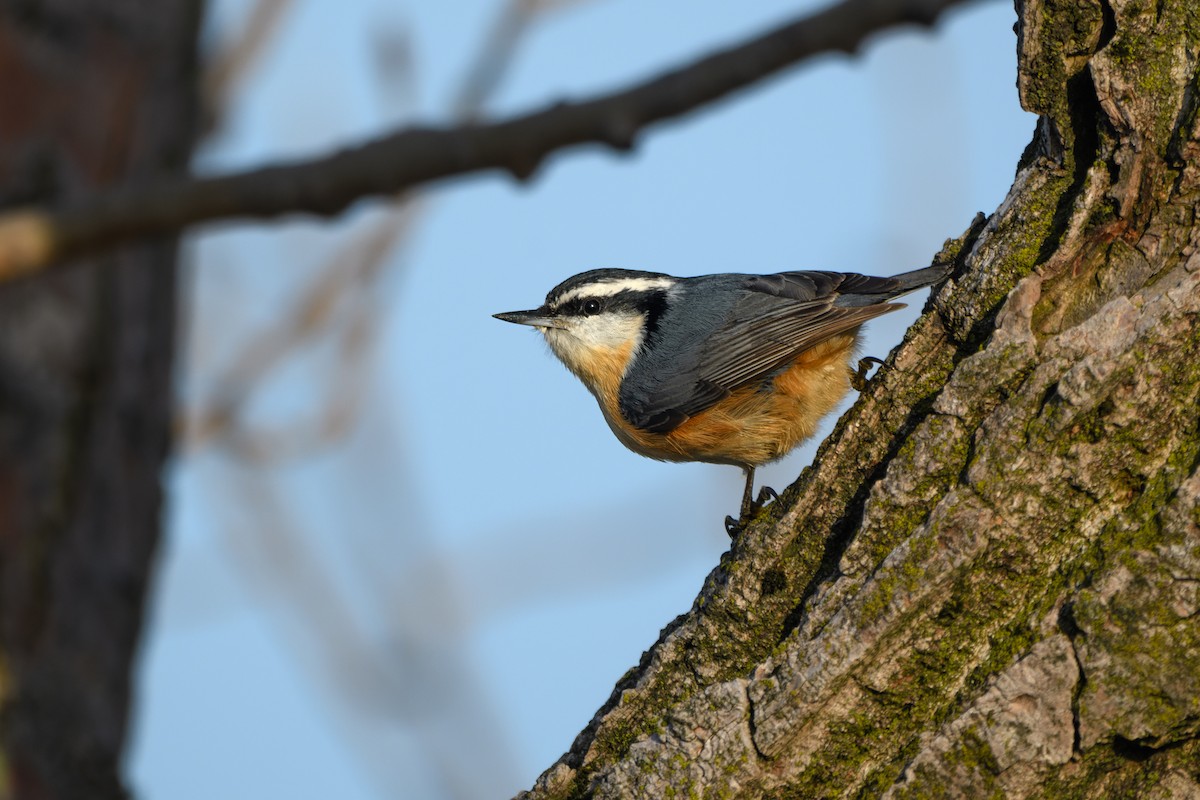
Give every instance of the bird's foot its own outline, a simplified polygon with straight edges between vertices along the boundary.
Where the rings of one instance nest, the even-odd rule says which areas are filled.
[[[730,516],[725,517],[725,530],[732,540],[758,512],[767,505],[779,499],[778,493],[770,487],[764,486],[760,489],[757,499],[748,505],[744,505],[741,511],[739,520]]]
[[[726,532],[731,539],[735,539],[737,535],[742,529],[742,523],[740,519],[735,519],[731,516],[727,515],[724,522]]]
[[[867,375],[869,372],[872,364],[883,365],[883,361],[877,358],[868,356],[861,359],[858,364],[857,370],[851,373],[850,383],[853,388],[860,393],[866,389],[867,383]]]

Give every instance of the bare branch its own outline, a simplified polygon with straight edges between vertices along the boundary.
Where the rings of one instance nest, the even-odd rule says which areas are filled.
[[[203,409],[183,414],[177,422],[176,439],[187,448],[193,448],[236,430],[246,434],[244,424],[240,422],[242,408],[267,374],[309,342],[340,321],[349,320],[350,330],[355,331],[356,322],[368,313],[361,302],[355,303],[349,295],[356,285],[372,285],[393,246],[407,238],[424,204],[415,199],[395,205],[384,215],[340,247],[295,307],[274,327],[254,339],[224,371],[218,381],[215,396]],[[277,449],[246,446],[235,448],[243,455],[255,454],[254,461],[277,460],[264,454]],[[362,379],[356,378],[331,383],[343,390],[362,384]],[[363,355],[357,352],[354,358],[337,362],[341,370],[359,364]],[[350,341],[362,344],[361,330],[350,334]],[[345,428],[322,425],[327,434]],[[294,442],[314,438],[293,436],[285,437]],[[328,438],[321,434],[315,440],[328,443]]]
[[[371,304],[369,288],[377,279],[389,254],[404,245],[428,205],[428,199],[419,195],[395,200],[379,220],[341,248],[327,263],[294,310],[247,348],[218,381],[216,396],[206,409],[184,416],[177,423],[177,440],[190,447],[217,438],[240,458],[261,464],[296,457],[328,444],[348,430],[353,421],[360,387],[365,383],[366,352],[375,310]],[[240,410],[266,374],[309,342],[341,322],[342,330],[339,346],[342,356],[335,365],[340,378],[329,382],[331,393],[316,425],[291,425],[270,432],[253,430],[241,417]],[[576,0],[558,0],[555,7],[545,0],[508,0],[469,70],[453,106],[453,118],[460,122],[477,118],[498,86],[528,27],[541,15]],[[395,72],[412,76],[413,65]]]
[[[501,83],[513,59],[513,55],[530,25],[531,20],[534,16],[558,10],[569,3],[577,3],[581,0],[511,0],[498,16],[459,93],[452,105],[454,120],[461,122],[474,122],[481,116],[487,100]]]
[[[321,158],[210,178],[173,177],[142,186],[128,186],[48,212],[35,212],[50,229],[49,247],[27,250],[0,244],[0,279],[38,269],[48,263],[136,237],[168,234],[197,223],[245,217],[269,218],[296,212],[332,216],[364,197],[392,194],[440,179],[499,168],[522,180],[532,175],[546,156],[557,150],[586,143],[604,144],[618,151],[630,150],[638,133],[653,123],[678,117],[753,84],[808,57],[825,52],[853,52],[872,33],[903,23],[931,25],[944,10],[968,0],[845,0],[839,4],[625,90],[581,103],[562,102],[546,109],[504,121],[453,128],[410,128]]]
[[[240,29],[237,36],[214,55],[202,78],[202,98],[212,122],[219,121],[233,91],[262,54],[293,4],[293,0],[258,0],[248,19]]]

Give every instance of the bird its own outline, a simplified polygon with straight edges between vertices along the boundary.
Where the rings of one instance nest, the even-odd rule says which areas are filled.
[[[755,468],[780,458],[814,435],[819,421],[836,407],[852,386],[861,390],[874,357],[863,359],[854,367],[862,324],[905,306],[894,299],[946,278],[950,265],[936,265],[887,277],[829,271],[795,271],[766,274],[725,273],[685,277],[645,271],[607,268],[584,271],[557,284],[538,308],[494,314],[499,320],[533,327],[543,335],[554,355],[590,390],[615,437],[633,452],[658,460],[734,465],[744,470],[746,482],[738,521],[727,516],[726,528],[731,538],[760,507],[778,496],[766,486],[757,500],[752,500]]]

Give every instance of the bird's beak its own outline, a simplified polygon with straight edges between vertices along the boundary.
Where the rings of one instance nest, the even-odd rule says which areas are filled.
[[[534,310],[496,313],[494,317],[503,321],[542,328],[558,327],[557,320],[543,308]]]

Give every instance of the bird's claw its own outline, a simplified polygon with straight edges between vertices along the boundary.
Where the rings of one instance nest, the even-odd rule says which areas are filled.
[[[725,529],[730,538],[736,538],[737,534],[744,528],[745,522],[750,520],[764,507],[772,502],[778,501],[779,497],[777,492],[769,486],[763,486],[760,490],[757,499],[747,507],[743,508],[739,519],[735,519],[731,516],[725,516]]]
[[[860,359],[856,371],[852,372],[850,380],[851,386],[857,391],[861,393],[866,389],[867,383],[867,375],[871,368],[871,364],[881,365],[885,362],[877,358],[868,356]]]

